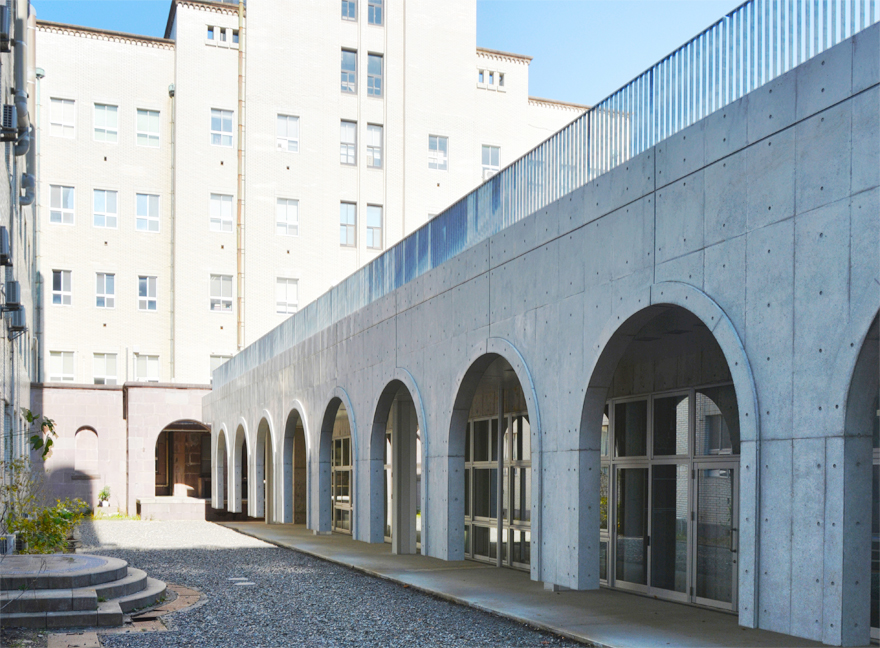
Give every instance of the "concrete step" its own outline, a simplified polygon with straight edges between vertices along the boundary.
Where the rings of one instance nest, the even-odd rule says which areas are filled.
[[[125,578],[128,574],[128,564],[121,559],[81,554],[50,554],[48,555],[19,555],[5,556],[0,566],[0,591],[14,591],[85,588]]]
[[[7,627],[38,628],[36,629],[49,628],[120,626],[123,622],[123,613],[117,601],[110,601],[99,604],[96,610],[86,611],[65,611],[18,613],[4,613],[0,618],[0,626]]]
[[[141,591],[147,587],[147,575],[145,571],[136,568],[128,567],[128,573],[126,577],[122,579],[98,585],[93,588],[98,597],[107,600],[115,599],[134,594]]]
[[[166,586],[164,582],[148,577],[146,586],[142,591],[113,600],[118,602],[123,612],[128,613],[134,610],[151,606],[160,600],[164,595],[166,591]]]
[[[86,611],[94,612],[97,607],[97,595],[94,589],[80,588],[76,589],[63,589],[12,591],[0,591],[0,607],[3,611],[3,615],[15,613],[32,613]]]

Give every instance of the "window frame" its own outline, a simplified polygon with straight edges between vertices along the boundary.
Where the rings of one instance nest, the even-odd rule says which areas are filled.
[[[384,95],[383,87],[384,77],[384,57],[382,54],[370,53],[368,51],[367,60],[367,94],[369,97],[382,98]],[[378,60],[379,68],[378,74],[374,74],[371,70],[371,63]]]
[[[49,355],[48,382],[74,382],[76,374],[75,359],[75,351],[54,350],[50,350]],[[53,373],[52,361],[56,356],[61,362],[61,373]],[[65,356],[69,356],[71,364],[71,373],[64,372],[64,362]]]
[[[93,378],[94,384],[105,385],[118,385],[118,353],[103,353],[93,352]],[[107,372],[107,359],[112,357],[116,371],[111,374]],[[103,365],[103,371],[98,373],[99,356]]]
[[[51,136],[67,139],[74,139],[76,136],[76,100],[59,97],[50,97],[49,114],[49,132]],[[70,106],[71,114],[67,114],[67,106]],[[70,124],[66,120],[69,115],[72,118]],[[60,105],[60,110],[55,108]],[[58,113],[61,112],[60,119]]]
[[[352,22],[357,22],[357,0],[341,0],[341,19],[345,21]],[[346,8],[349,8],[353,10],[353,15],[346,15]]]
[[[115,309],[116,283],[116,272],[96,272],[96,282],[95,307],[102,309]],[[110,291],[107,291],[107,277],[112,277]],[[103,298],[104,304],[99,303]],[[100,280],[101,285],[97,284]]]
[[[283,315],[294,315],[298,310],[298,278],[278,276],[276,276],[276,314]],[[290,301],[290,285],[294,286],[297,299],[293,302]],[[285,287],[285,300],[282,302],[279,298],[279,289],[283,284]],[[279,309],[283,302],[284,310]]]
[[[138,274],[138,312],[158,312],[158,279],[157,275],[148,275]],[[145,281],[146,289],[145,295],[141,293],[141,289],[142,281]],[[152,308],[149,307],[152,302]]]
[[[136,108],[136,121],[135,125],[136,137],[136,145],[148,148],[159,148],[161,139],[161,111],[148,108]],[[155,133],[147,130],[141,130],[140,125],[140,118],[142,113],[145,118],[148,118],[155,114],[157,129]],[[141,143],[141,137],[146,138],[146,143]]]
[[[276,113],[276,149],[288,153],[299,153],[300,135],[300,116],[283,113]],[[279,121],[284,117],[287,134],[283,137],[278,134]],[[295,138],[290,138],[289,131],[291,121],[296,124],[296,133]],[[286,142],[286,146],[282,146],[282,141]],[[294,146],[291,150],[291,142]]]
[[[383,125],[377,124],[367,124],[367,135],[366,150],[367,168],[382,169],[384,164],[383,156],[384,154],[384,129]],[[372,135],[378,132],[378,145],[374,144]],[[376,152],[378,152],[378,157],[377,159]],[[378,160],[378,164],[375,162]]]
[[[136,382],[159,382],[160,377],[159,354],[148,354],[134,353],[134,377]],[[145,358],[146,374],[143,378],[139,372],[139,358]],[[153,366],[155,369],[155,380],[150,375],[151,371],[150,370]]]
[[[92,224],[93,228],[106,229],[118,229],[118,212],[119,202],[118,191],[113,189],[103,189],[93,188],[92,213],[93,217]],[[105,207],[104,211],[98,212],[96,205],[96,199],[99,192],[104,194],[104,199]],[[107,209],[107,198],[108,194],[113,194],[116,210],[112,212]],[[96,223],[99,215],[105,220],[103,225]],[[112,225],[107,224],[110,218],[114,221]]]
[[[234,128],[233,123],[235,114],[233,110],[229,110],[220,108],[210,108],[210,119],[209,123],[210,141],[210,145],[226,148],[233,148]],[[228,115],[230,131],[223,130],[224,121]],[[215,130],[214,125],[215,113],[219,113],[215,116],[220,122],[220,130]],[[223,142],[223,137],[228,137],[228,144]]]
[[[367,249],[376,250],[380,250],[384,249],[384,209],[382,205],[372,204],[367,204],[367,211],[366,234],[367,237],[366,244]],[[371,225],[371,215],[375,214],[378,208],[379,222],[378,227]],[[378,245],[375,244],[377,235],[379,241]]]
[[[157,194],[142,192],[136,192],[135,211],[135,231],[154,234],[160,232],[161,204],[161,195]],[[156,210],[156,215],[154,216],[149,213],[149,206],[152,201],[148,201],[148,212],[145,216],[139,213],[141,195],[149,199],[155,198]],[[155,229],[151,228],[151,223],[155,223]],[[141,228],[141,221],[146,225]]]
[[[234,220],[232,210],[234,203],[234,195],[211,192],[209,195],[209,231],[220,233],[232,233],[234,230]],[[223,210],[223,205],[228,203],[229,207],[229,215],[228,219],[224,219]],[[217,217],[215,219],[215,204],[219,210]],[[224,229],[224,223],[227,223],[229,229]]]
[[[357,206],[356,202],[340,201],[340,247],[357,248]],[[352,222],[343,222],[343,208],[351,207]],[[343,232],[345,233],[343,238]]]
[[[276,215],[275,219],[276,227],[275,226],[276,235],[299,237],[299,200],[297,199],[282,197],[276,197]],[[285,219],[282,224],[280,217],[279,210],[283,202],[285,209]],[[294,222],[291,225],[290,212],[291,205],[295,214]],[[280,231],[283,226],[285,231]]]
[[[368,24],[376,26],[384,26],[384,4],[383,0],[368,0]],[[378,20],[374,20],[377,13],[378,15]]]
[[[429,134],[428,159],[428,168],[441,171],[447,171],[449,167],[449,140],[448,136]],[[445,142],[445,151],[441,151],[440,142]],[[442,162],[442,167],[440,155],[441,152],[443,153]],[[431,147],[434,143],[434,148]]]
[[[93,102],[93,141],[109,144],[118,144],[119,138],[119,108],[118,104],[113,104],[98,102]],[[116,119],[116,126],[112,129],[108,128],[106,124],[102,127],[98,126],[97,121],[99,113],[99,107],[104,109],[113,108]],[[106,139],[107,132],[112,132],[115,137],[112,141]],[[99,131],[103,131],[105,136],[104,140],[97,137]],[[106,121],[106,112],[104,118]]]
[[[49,219],[50,224],[71,225],[75,225],[75,214],[76,196],[75,187],[66,185],[60,185],[50,184]],[[59,189],[60,206],[53,206],[54,196],[54,189]],[[65,190],[69,191],[71,207],[64,207],[65,202],[64,198],[65,194]],[[59,216],[58,220],[54,220],[56,212]],[[69,216],[69,222],[65,219]]]
[[[234,299],[233,276],[229,275],[211,273],[209,276],[209,310],[213,313],[232,313]],[[214,294],[215,282],[219,288],[219,294]],[[224,295],[224,289],[228,287],[228,295]]]
[[[52,268],[52,306],[72,306],[72,270],[62,269],[56,269]],[[57,273],[60,279],[60,289],[55,289],[55,279]],[[65,291],[65,277],[67,280],[67,288]]]
[[[357,166],[357,122],[349,120],[340,120],[340,164],[347,166]],[[349,142],[343,139],[348,126],[353,134],[353,140]]]
[[[500,171],[501,167],[501,160],[500,156],[501,146],[492,144],[481,144],[481,160],[482,178],[484,182]],[[491,161],[493,152],[497,154],[497,163],[493,165]],[[489,154],[489,162],[488,164],[484,161],[487,151]]]
[[[357,57],[357,49],[341,48],[341,63],[340,67],[341,79],[341,84],[340,88],[342,93],[347,94],[357,94],[357,76],[358,72]],[[354,64],[354,68],[350,70],[346,70],[345,65],[345,57],[346,53],[353,55]]]

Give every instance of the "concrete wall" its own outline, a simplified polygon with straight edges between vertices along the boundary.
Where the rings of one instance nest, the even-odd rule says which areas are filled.
[[[461,558],[458,458],[447,451],[451,432],[462,416],[456,401],[471,365],[487,353],[506,357],[522,385],[532,428],[532,579],[587,589],[598,585],[598,445],[601,407],[625,344],[659,305],[673,305],[693,313],[711,332],[726,361],[737,393],[741,430],[739,623],[839,644],[867,643],[867,619],[846,601],[867,599],[867,526],[870,514],[868,455],[859,458],[843,427],[850,379],[861,344],[879,308],[877,243],[880,239],[878,29],[876,25],[660,144],[298,345],[263,359],[259,367],[213,390],[205,400],[203,417],[216,433],[245,429],[251,449],[259,420],[266,418],[277,436],[294,408],[304,421],[309,455],[309,527],[324,530],[318,451],[325,408],[339,398],[349,411],[355,455],[354,538],[367,539],[370,514],[368,439],[377,399],[391,379],[403,382],[413,396],[423,436],[423,553],[447,559]]]

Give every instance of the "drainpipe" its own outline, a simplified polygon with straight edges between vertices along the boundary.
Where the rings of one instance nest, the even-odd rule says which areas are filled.
[[[238,127],[237,160],[238,184],[236,232],[237,254],[237,347],[239,351],[245,346],[245,324],[244,315],[245,311],[244,288],[244,210],[245,188],[245,79],[246,41],[244,11],[244,0],[238,0],[238,29],[239,37],[238,60]]]
[[[175,187],[176,133],[175,129],[176,91],[175,85],[171,84],[168,89],[169,96],[171,103],[171,138],[171,175],[170,198],[170,241],[171,245],[170,264],[170,300],[171,304],[170,313],[170,378],[173,383],[176,377],[176,351],[175,344],[176,336],[175,332],[176,288],[176,228],[175,205]]]
[[[21,156],[26,153],[30,145],[29,122],[26,73],[28,60],[27,33],[28,11],[28,0],[16,0],[15,4],[14,75],[14,102],[16,109],[19,138],[14,147],[15,156]]]
[[[34,308],[34,334],[37,340],[37,353],[34,382],[42,382],[43,352],[43,319],[44,315],[42,298],[43,282],[41,271],[41,250],[40,246],[41,238],[39,191],[37,189],[34,205],[33,232],[33,240],[35,264],[33,272],[35,292],[33,296]],[[45,75],[43,68],[35,68],[36,89],[35,94],[35,109],[34,113],[36,122],[35,134],[39,129],[40,125],[41,97],[41,86],[40,81]],[[39,179],[40,157],[40,140],[35,138],[33,147],[34,164],[32,173]]]

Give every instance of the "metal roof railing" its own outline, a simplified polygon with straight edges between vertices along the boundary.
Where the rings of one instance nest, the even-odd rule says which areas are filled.
[[[245,349],[214,372],[214,386],[220,386],[362,308],[629,159],[878,21],[875,0],[748,0],[454,204]]]

